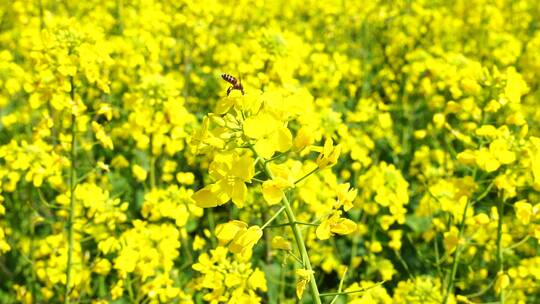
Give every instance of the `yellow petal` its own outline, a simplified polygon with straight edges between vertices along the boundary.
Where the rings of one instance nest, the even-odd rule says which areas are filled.
[[[348,183],[344,183],[346,184],[342,184],[338,185],[336,190],[337,194],[338,202],[342,205],[343,205],[345,211],[346,211],[350,210],[353,206],[353,200],[356,198],[357,194],[357,189],[350,189],[350,184]]]
[[[485,164],[485,170],[488,172],[492,172],[497,170],[500,166],[500,162],[498,161],[494,158],[487,158]]]
[[[489,224],[490,220],[489,216],[485,213],[480,213],[474,216],[474,218],[475,222],[481,225]]]
[[[231,198],[233,202],[238,208],[242,208],[244,205],[247,195],[247,186],[241,181],[235,181],[232,185],[231,190],[229,193]]]
[[[493,125],[485,124],[487,125],[483,125],[475,131],[476,135],[481,136],[489,137],[493,137],[497,135],[497,130]]]
[[[274,131],[275,125],[276,125],[275,120],[270,114],[263,113],[258,115],[247,118],[244,122],[243,126],[244,134],[249,137],[255,139],[261,138]]]
[[[509,164],[515,161],[516,157],[514,152],[509,150],[508,144],[505,140],[501,139],[496,139],[490,144],[489,149],[489,150],[498,161],[502,164]]]
[[[477,165],[482,169],[488,172],[492,172],[497,170],[500,166],[500,162],[495,158],[495,156],[486,149],[482,149],[477,151],[476,158]]]
[[[147,171],[142,167],[138,165],[134,165],[132,168],[132,172],[136,179],[140,182],[142,182],[146,180],[147,176]]]
[[[525,200],[521,200],[515,203],[514,202],[514,207],[517,219],[523,224],[525,225],[529,224],[529,223],[531,219],[533,210],[533,206],[529,203],[528,204]]]
[[[505,89],[505,94],[510,102],[515,103],[519,103],[522,95],[526,93],[529,89],[526,83],[521,76],[514,67],[509,67],[507,73],[507,81]]]
[[[224,193],[217,192],[214,185],[210,185],[194,193],[191,198],[195,201],[198,207],[207,208],[211,207],[215,207],[223,204],[229,200],[229,197]]]
[[[289,251],[292,249],[291,243],[282,237],[281,236],[277,236],[273,238],[271,243],[272,247],[277,249]]]
[[[236,159],[234,161],[232,165],[231,172],[233,175],[243,180],[244,181],[250,181],[254,174],[254,161],[252,157],[248,155],[243,155],[243,156]]]
[[[498,159],[501,164],[510,164],[514,162],[516,160],[516,156],[514,152],[512,151],[500,151],[500,152],[496,154],[496,158]]]
[[[224,245],[233,240],[236,235],[241,232],[247,230],[248,225],[241,221],[234,220],[227,223],[219,224],[216,228],[216,237],[219,241],[220,245]]]
[[[256,268],[248,279],[248,283],[250,287],[254,290],[256,289],[260,289],[261,291],[266,292],[267,290],[267,285],[265,276],[264,272],[263,272],[257,268],[257,270]]]
[[[235,239],[230,243],[229,248],[231,252],[236,253],[241,253],[247,250],[251,251],[252,247],[256,244],[261,237],[262,237],[263,233],[259,226],[253,226],[248,229],[236,235]]]
[[[339,145],[337,145],[332,152],[328,158],[329,158],[331,165],[335,164],[339,158],[341,151],[341,146]]]
[[[232,162],[232,157],[229,155],[222,155],[220,156],[215,158],[212,162],[209,167],[209,171],[208,171],[210,176],[215,179],[218,180],[225,178],[233,165]]]
[[[510,278],[507,274],[501,273],[499,273],[497,277],[496,281],[494,285],[494,289],[496,294],[500,294],[501,291],[507,288],[510,284]]]
[[[302,298],[305,287],[308,282],[305,280],[301,280],[303,279],[299,280],[298,280],[296,284],[296,294],[299,300],[300,299]]]
[[[446,251],[450,253],[454,251],[457,246],[459,242],[458,234],[458,230],[455,226],[451,226],[450,231],[444,233],[444,238],[443,243]]]
[[[241,285],[243,280],[239,273],[227,273],[225,276],[224,282],[226,287],[229,288],[230,288],[237,285]]]
[[[331,230],[332,233],[343,235],[349,234],[355,231],[357,227],[355,223],[351,220],[344,218],[340,218],[336,224],[332,225]]]
[[[265,159],[270,159],[273,155],[276,150],[276,148],[275,141],[271,138],[262,138],[264,139],[259,139],[254,146],[254,148],[258,155],[259,155]]]
[[[301,299],[304,291],[305,287],[310,280],[311,276],[314,272],[306,269],[296,269],[296,275],[298,276],[298,280],[296,286],[296,292],[298,299]]]
[[[328,155],[332,152],[333,148],[333,140],[331,138],[327,138],[325,141],[324,148],[323,146],[323,151],[322,153],[327,156]]]
[[[262,190],[263,196],[269,205],[274,205],[280,202],[283,197],[284,193],[283,191],[289,186],[288,182],[280,178],[274,180],[268,180],[262,183]]]
[[[333,142],[331,138],[328,138],[325,142],[323,149],[323,150],[318,157],[316,161],[317,164],[320,169],[324,169],[324,168],[333,166],[336,163],[341,151],[341,147],[338,145],[334,147]]]
[[[475,163],[476,158],[475,154],[472,150],[468,149],[465,150],[457,154],[457,158],[458,162],[459,162],[466,165],[471,165]]]
[[[330,224],[328,220],[324,220],[316,229],[316,235],[318,239],[322,240],[326,240],[330,238],[331,234],[331,229]]]
[[[216,107],[214,112],[217,114],[221,115],[224,114],[229,111],[230,108],[237,102],[238,98],[239,97],[229,97],[229,96],[221,99],[217,102]]]
[[[294,145],[297,150],[302,150],[307,147],[313,144],[314,140],[313,131],[308,129],[308,127],[304,126],[298,130],[298,131],[294,140]]]
[[[282,152],[289,150],[292,145],[292,135],[289,129],[285,127],[282,127],[278,129],[276,133],[271,136],[275,136],[277,142],[276,149],[277,151]]]

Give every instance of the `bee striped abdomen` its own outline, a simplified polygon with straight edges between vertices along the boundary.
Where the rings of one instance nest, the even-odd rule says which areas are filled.
[[[222,78],[229,83],[233,85],[236,85],[237,81],[238,80],[234,77],[228,74],[225,73],[221,75]]]
[[[242,95],[244,95],[244,90],[240,80],[238,80],[234,77],[228,74],[224,73],[220,75],[225,81],[231,84],[231,88],[230,86],[227,90],[227,96],[229,96],[230,92],[233,90],[237,90],[241,91]]]

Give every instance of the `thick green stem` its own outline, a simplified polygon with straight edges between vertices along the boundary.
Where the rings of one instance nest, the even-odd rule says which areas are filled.
[[[136,303],[136,302],[133,291],[131,279],[129,273],[128,273],[124,282],[125,285],[128,292],[128,294],[129,298],[132,303]]]
[[[303,237],[296,223],[296,219],[287,196],[283,195],[282,203],[285,208],[285,211],[287,216],[297,244],[299,250],[303,261],[304,266],[310,271],[310,279],[309,283],[314,303],[321,304],[320,296],[319,293],[314,274],[309,258],[308,254]],[[270,179],[275,179],[271,171],[265,163],[264,170],[267,175]]]
[[[503,221],[504,203],[503,199],[499,199],[498,206],[498,215],[497,238],[497,266],[498,272],[497,276],[502,276],[504,273],[504,263],[502,243],[502,233]],[[504,304],[504,286],[501,287],[499,294],[499,303]]]
[[[64,303],[70,303],[69,299],[71,278],[71,271],[73,255],[73,250],[74,236],[73,232],[74,212],[75,201],[74,196],[77,178],[76,173],[76,130],[77,132],[76,123],[76,114],[72,109],[71,120],[71,147],[70,156],[71,160],[70,173],[70,198],[68,220],[67,224],[68,242],[68,252],[66,270],[66,282]],[[73,76],[70,79],[71,88],[70,95],[72,102],[75,102],[74,85]]]

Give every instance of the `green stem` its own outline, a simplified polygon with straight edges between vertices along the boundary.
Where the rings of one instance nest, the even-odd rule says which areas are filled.
[[[504,262],[502,242],[502,232],[503,221],[504,203],[503,199],[499,199],[498,206],[498,215],[497,238],[497,265],[498,275],[502,276],[504,273]],[[504,288],[501,288],[499,295],[499,303],[504,304]]]
[[[286,195],[283,195],[282,203],[285,208],[285,211],[287,216],[297,244],[299,250],[304,264],[306,269],[310,271],[310,279],[309,283],[313,299],[315,304],[321,304],[321,301],[317,285],[312,267],[309,258],[303,237],[300,231],[297,226],[295,216],[288,199]],[[270,179],[275,179],[271,171],[265,163],[264,170],[267,175]]]
[[[76,115],[72,109],[71,120],[71,147],[70,156],[71,160],[70,173],[70,198],[68,220],[67,224],[68,240],[68,253],[66,269],[66,282],[64,303],[70,303],[69,299],[71,278],[71,271],[73,255],[73,251],[74,235],[73,231],[74,213],[75,200],[74,195],[77,180],[76,173],[76,134]],[[70,77],[71,90],[70,95],[72,102],[75,102],[73,77]]]
[[[512,250],[522,245],[527,242],[530,238],[532,236],[528,235],[527,236],[523,238],[523,239],[516,243],[511,246],[508,247],[503,249],[503,251],[507,251]]]
[[[32,237],[30,239],[30,248],[29,250],[30,258],[32,262],[29,269],[34,269],[35,257],[34,250],[35,252],[35,236],[34,238],[35,232],[35,225],[33,222],[33,217],[31,220],[31,233]],[[31,271],[31,275],[32,281],[31,286],[32,298],[35,300],[37,296],[37,282],[36,273],[35,271]]]
[[[285,223],[272,225],[269,225],[265,228],[276,228],[285,226],[289,226],[292,224],[289,222]],[[301,222],[297,221],[295,223],[299,225],[314,226],[318,226],[317,224]]]
[[[491,289],[493,285],[497,278],[495,278],[490,281],[485,288],[481,290],[474,293],[462,295],[465,296],[467,298],[474,298],[478,297],[482,295]]]
[[[263,225],[260,229],[263,230],[276,219],[283,210],[284,212],[285,206],[283,206],[265,223]]]
[[[357,255],[358,248],[358,244],[360,240],[360,235],[356,232],[352,237],[351,254],[349,262],[349,266],[348,268],[354,269],[354,260]],[[360,211],[358,214],[353,214],[351,219],[355,222],[364,222],[364,218]],[[356,178],[355,180],[354,178],[355,182],[356,184]]]
[[[442,292],[442,286],[444,286],[444,277],[440,266],[441,264],[440,253],[439,251],[437,234],[434,235],[433,242],[434,246],[435,258],[437,270],[438,275],[442,283],[441,290]],[[430,190],[428,185],[424,182],[423,181],[424,187],[430,196],[440,203],[440,201]],[[434,216],[430,201],[432,200],[428,200],[428,208],[430,216],[430,219],[433,220]],[[446,153],[445,155],[445,161],[446,159]]]
[[[210,233],[211,231],[211,242],[213,247],[216,247],[217,243],[214,231],[215,231],[215,223],[214,216],[212,208],[208,208],[207,211],[207,217]]]
[[[187,257],[189,263],[193,263],[193,256],[190,249],[189,238],[189,234],[188,236],[186,231],[186,234],[188,239],[185,238],[182,232],[180,234],[180,238],[181,246],[183,247]]]
[[[344,280],[345,279],[348,268],[345,268],[345,270],[340,281],[338,288],[338,293],[341,293],[342,291]],[[336,302],[340,295],[338,295],[340,294],[336,295],[330,303],[330,304],[334,304]]]
[[[289,256],[291,256],[301,265],[302,265],[303,268],[304,266],[304,262],[291,251],[288,252]]]
[[[155,188],[156,181],[155,178],[155,159],[153,153],[153,134],[150,135],[149,148],[148,152],[149,156],[150,184],[151,189]]]
[[[268,265],[271,264],[272,260],[272,242],[271,244],[272,236],[272,232],[271,230],[267,230],[263,235],[265,244],[265,260]],[[263,211],[261,215],[262,219],[265,223],[263,226],[264,227],[266,226],[270,223],[266,222],[268,221],[267,215],[269,210],[268,206],[263,206]],[[282,209],[278,212],[281,213]],[[270,220],[272,220],[276,217],[274,217]]]
[[[357,290],[341,292],[325,293],[320,294],[320,297],[326,297],[343,295],[355,293],[364,292],[378,286],[383,284],[386,281],[381,281],[367,288]]]
[[[116,1],[117,23],[117,28],[118,34],[122,34],[124,29],[123,18],[123,6],[124,8],[123,0],[118,0]]]
[[[413,276],[407,264],[398,250],[394,250],[394,252],[400,262],[404,268],[410,278],[413,278]]]
[[[461,253],[461,247],[459,243],[462,237],[465,224],[466,216],[467,211],[470,204],[470,200],[467,200],[462,217],[459,230],[458,237],[458,244],[456,248],[456,252],[452,267],[452,271],[447,285],[447,289],[443,300],[443,304],[446,304],[448,300],[449,294],[452,290],[455,277],[457,272],[457,268],[459,261]],[[480,201],[488,195],[491,189],[494,184],[492,181],[481,194],[474,200],[472,204],[475,204]],[[476,175],[476,170],[472,176],[475,177]]]
[[[319,170],[319,167],[317,167],[311,171],[293,183],[296,185],[297,184],[308,177],[313,174]]]
[[[280,269],[280,273],[279,290],[279,295],[280,303],[283,303],[285,299],[285,281],[286,273],[288,269],[288,264],[285,263],[285,262],[287,258],[285,256],[283,264],[285,265]]]
[[[129,298],[132,303],[136,303],[136,302],[133,291],[131,279],[129,273],[128,273],[126,277],[126,280],[124,281],[126,288],[127,289]]]
[[[461,248],[460,244],[464,229],[466,219],[466,215],[470,202],[468,199],[464,208],[460,224],[458,236],[458,243],[456,247],[456,251],[451,271],[450,277],[448,281],[447,288],[442,303],[445,304],[447,303],[449,295],[452,292],[455,278],[461,254]]]

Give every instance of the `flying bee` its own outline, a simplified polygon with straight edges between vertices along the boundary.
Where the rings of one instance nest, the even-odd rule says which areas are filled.
[[[230,92],[233,90],[240,90],[243,96],[244,94],[244,90],[240,80],[239,80],[232,76],[228,74],[225,73],[220,76],[224,79],[222,80],[224,80],[232,85],[232,86],[227,89],[227,96],[229,96]]]

